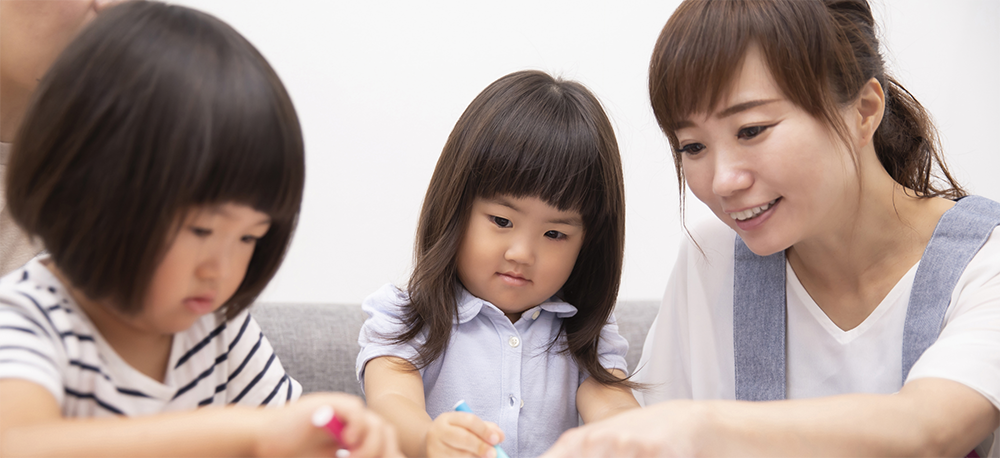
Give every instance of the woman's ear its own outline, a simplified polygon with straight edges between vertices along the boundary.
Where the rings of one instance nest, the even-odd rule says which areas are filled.
[[[885,95],[880,83],[873,77],[863,86],[855,103],[856,119],[856,125],[854,126],[858,133],[858,147],[864,146],[871,142],[875,132],[879,126],[883,117],[885,105]]]

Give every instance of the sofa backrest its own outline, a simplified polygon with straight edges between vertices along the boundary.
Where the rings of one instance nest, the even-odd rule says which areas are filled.
[[[253,306],[251,313],[260,325],[287,372],[302,384],[304,393],[319,391],[338,391],[359,395],[363,395],[355,373],[355,361],[360,348],[356,340],[366,316],[359,305],[267,303],[258,303]],[[626,301],[618,304],[615,313],[620,332],[630,343],[627,359],[630,371],[634,371],[640,355],[645,337],[658,309],[658,303],[651,301]]]

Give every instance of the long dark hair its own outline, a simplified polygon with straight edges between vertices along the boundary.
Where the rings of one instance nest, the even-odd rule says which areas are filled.
[[[504,76],[483,90],[463,113],[449,137],[436,166],[421,210],[415,246],[415,267],[407,289],[411,303],[404,320],[408,330],[394,340],[408,341],[426,328],[427,338],[414,364],[423,368],[444,351],[457,315],[456,291],[460,284],[456,269],[457,252],[467,225],[474,199],[506,195],[514,197],[538,197],[558,209],[579,211],[584,221],[585,239],[574,267],[561,292],[561,298],[579,308],[578,314],[563,321],[569,351],[580,367],[601,383],[622,383],[599,364],[597,351],[600,332],[612,313],[620,283],[624,246],[624,192],[622,166],[613,129],[597,98],[579,83],[556,79],[540,71],[521,71]]]
[[[254,47],[228,25],[208,15],[184,7],[139,1],[123,3],[104,12],[65,49],[40,83],[15,140],[7,178],[7,196],[12,216],[27,232],[42,239],[53,260],[72,285],[94,300],[106,300],[126,312],[139,311],[154,271],[177,232],[177,221],[195,206],[232,202],[244,204],[271,216],[271,228],[257,244],[242,284],[223,307],[229,317],[250,305],[278,269],[291,238],[299,212],[304,182],[304,153],[300,127],[292,103],[276,74]]]
[[[674,157],[682,203],[685,185],[676,131],[679,122],[693,113],[707,111],[716,104],[731,82],[751,43],[761,46],[767,67],[784,95],[811,115],[826,121],[846,144],[849,132],[838,114],[839,108],[857,98],[863,86],[872,78],[877,78],[886,95],[885,113],[873,139],[874,147],[880,162],[894,180],[920,197],[944,197],[955,199],[967,194],[950,174],[943,159],[933,123],[922,105],[898,82],[886,73],[870,7],[866,0],[686,0],[676,10],[663,29],[655,46],[649,68],[649,94],[656,119],[675,150]]]

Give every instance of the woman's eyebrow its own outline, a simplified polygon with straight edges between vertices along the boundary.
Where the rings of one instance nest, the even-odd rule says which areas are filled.
[[[753,100],[736,104],[725,109],[715,115],[716,118],[721,119],[735,114],[744,111],[760,106],[778,101],[780,99],[763,99],[759,100]]]
[[[775,102],[781,99],[761,99],[759,100],[753,100],[736,104],[729,107],[721,111],[714,116],[718,119],[722,119],[740,112],[748,110],[756,107]],[[688,119],[684,119],[677,122],[674,129],[677,130],[696,126],[694,122]]]

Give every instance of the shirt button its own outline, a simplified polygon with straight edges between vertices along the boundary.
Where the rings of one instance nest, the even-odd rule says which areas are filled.
[[[523,399],[521,399],[520,404],[520,408],[523,408],[524,407],[524,403]]]
[[[536,320],[538,318],[540,314],[540,310],[536,310],[533,314],[532,316],[532,320]]]
[[[510,336],[508,342],[511,347],[518,347],[520,343],[520,339],[516,336]]]

